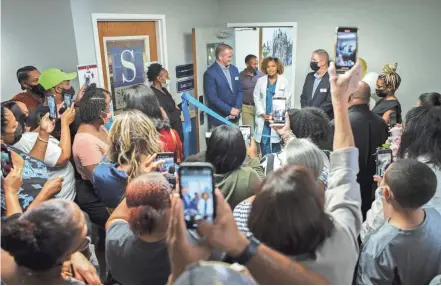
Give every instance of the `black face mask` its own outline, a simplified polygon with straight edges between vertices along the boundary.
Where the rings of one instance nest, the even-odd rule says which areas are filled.
[[[386,97],[388,93],[387,92],[382,90],[376,89],[376,92],[377,96],[381,97],[382,98]]]
[[[310,68],[315,72],[316,72],[321,68],[318,66],[318,62],[311,61],[310,64]]]
[[[19,123],[17,126],[17,127],[14,133],[14,141],[9,145],[13,145],[15,144],[19,141],[20,141],[21,138],[23,133],[23,128],[21,124]]]
[[[30,85],[31,89],[31,92],[40,96],[40,97],[44,97],[45,93],[45,91],[42,85],[40,84],[36,84],[38,85]]]
[[[72,99],[74,97],[75,93],[75,91],[73,87],[70,87],[72,88],[66,90],[66,89],[63,88],[62,91],[61,95],[62,95],[64,99],[64,96],[66,94],[71,95]]]

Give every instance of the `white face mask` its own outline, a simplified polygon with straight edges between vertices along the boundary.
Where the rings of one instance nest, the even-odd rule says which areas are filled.
[[[169,85],[170,80],[167,79],[166,82],[162,83],[161,82],[161,86],[164,88],[167,88]]]

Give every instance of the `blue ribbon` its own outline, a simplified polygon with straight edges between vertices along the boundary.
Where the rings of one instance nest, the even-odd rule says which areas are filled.
[[[183,132],[188,133],[189,133],[192,131],[192,127],[191,122],[189,110],[188,101],[183,99],[182,101],[182,105],[181,105],[184,118],[183,127]]]
[[[186,92],[184,92],[181,97],[183,101],[186,101],[194,106],[200,110],[206,113],[210,116],[213,117],[227,125],[234,126],[238,127],[237,126],[223,117],[218,114],[200,102],[190,94]],[[185,119],[185,113],[184,115],[184,121]]]
[[[184,92],[181,97],[182,99],[182,109],[184,116],[184,133],[186,129],[185,129],[189,124],[189,129],[191,132],[191,124],[190,117],[188,109],[188,105],[189,103],[195,106],[195,107],[222,122],[230,126],[238,127],[237,125],[233,123],[228,120],[228,117],[225,118],[221,116],[217,113],[215,112],[205,105],[201,103],[190,94],[186,92]],[[281,138],[278,136],[266,135],[255,132],[254,131],[254,136],[259,135],[263,137],[274,138]]]

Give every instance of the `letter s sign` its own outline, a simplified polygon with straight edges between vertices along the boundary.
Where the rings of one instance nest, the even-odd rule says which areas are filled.
[[[134,61],[134,51],[132,50],[123,50],[121,54],[121,62],[122,66],[126,69],[129,69],[133,71],[133,75],[131,79],[127,79],[125,75],[125,70],[122,74],[122,81],[123,83],[127,82],[131,83],[136,77],[136,69],[135,65],[132,61]],[[131,61],[128,61],[124,59],[124,55],[128,53],[130,55],[130,59]]]
[[[145,82],[144,63],[143,52],[144,46],[127,46],[125,47],[110,48],[110,52],[112,59],[112,69],[114,88],[117,88]]]

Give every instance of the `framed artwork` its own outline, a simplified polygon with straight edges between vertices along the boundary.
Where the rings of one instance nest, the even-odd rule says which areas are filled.
[[[278,58],[282,60],[285,66],[292,66],[292,59],[293,41],[292,37],[293,33],[293,28],[283,28],[275,27],[277,28],[267,27],[263,27],[262,30],[262,45],[261,49],[262,53],[262,58],[267,57],[273,57]]]
[[[145,70],[146,63],[150,62],[149,36],[145,36],[133,36],[105,37],[103,38],[104,44],[104,49],[107,73],[108,77],[108,85],[112,94],[112,113],[115,115],[119,113],[125,108],[126,104],[122,92],[131,86],[145,82]]]

